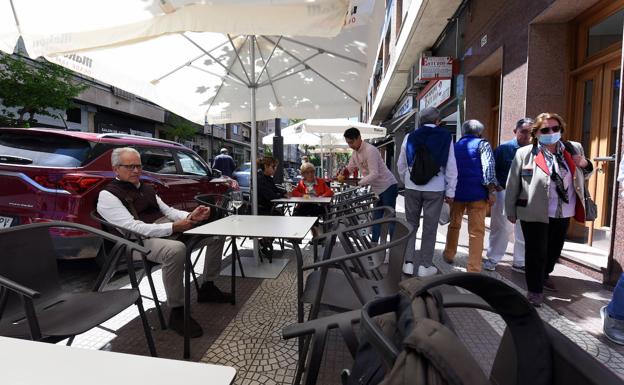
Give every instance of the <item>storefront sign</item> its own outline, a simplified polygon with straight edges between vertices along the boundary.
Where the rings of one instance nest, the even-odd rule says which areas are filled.
[[[404,97],[404,98],[394,114],[393,113],[393,118],[396,118],[401,116],[407,113],[412,110],[413,106],[413,98],[410,94]]]
[[[453,57],[432,57],[422,56],[420,61],[419,76],[420,80],[427,80],[448,79],[452,78],[453,64]]]
[[[435,83],[420,99],[419,103],[419,107],[421,111],[425,108],[430,107],[437,107],[443,104],[447,100],[451,97],[451,82],[450,78],[445,80],[440,80]]]

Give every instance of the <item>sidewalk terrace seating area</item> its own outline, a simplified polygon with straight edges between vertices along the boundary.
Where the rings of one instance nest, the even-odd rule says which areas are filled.
[[[312,368],[318,384],[341,384],[341,372],[354,364],[351,352],[338,329],[329,330],[320,362],[308,352],[307,338],[283,338],[296,336],[296,324],[309,317],[320,318],[342,312],[359,311],[363,303],[379,295],[396,293],[398,281],[407,277],[400,272],[411,227],[404,220],[403,200],[400,196],[396,211],[389,208],[373,209],[374,196],[366,191],[349,190],[333,197],[321,222],[323,233],[314,240],[309,232],[300,242],[291,243],[274,239],[273,261],[286,260],[284,268],[273,278],[240,277],[236,279],[236,303],[196,303],[196,285],[191,285],[191,315],[203,328],[203,336],[190,340],[190,361],[231,367],[236,370],[235,384],[291,384],[309,376],[305,371]],[[123,292],[131,294],[138,274],[138,287],[142,297],[142,306],[131,306],[138,299],[136,294],[121,308],[100,324],[67,340],[63,335],[50,341],[63,345],[70,342],[72,347],[148,356],[152,339],[158,357],[183,361],[184,339],[174,331],[162,328],[162,319],[152,297],[164,302],[166,296],[158,266],[152,266],[152,281],[142,278],[138,263],[116,264],[118,272],[103,279],[96,263],[61,261],[59,265],[58,290],[65,292],[89,291],[94,287],[102,289],[92,294]],[[548,296],[545,306],[538,309],[539,316],[620,377],[624,377],[624,348],[610,343],[602,336],[599,308],[609,302],[610,294],[596,280],[561,263],[553,274],[560,290]],[[505,326],[501,317],[482,310],[454,308],[447,311],[456,334],[476,359],[487,376],[492,369]],[[467,253],[467,234],[461,233],[458,254],[452,266],[442,260],[444,230],[441,226],[438,234],[434,264],[442,274],[465,271]],[[511,256],[509,252],[496,272],[481,273],[501,280],[525,294],[524,275],[511,271]],[[379,245],[370,245],[369,232],[374,211],[381,212],[382,240],[391,223],[397,225],[393,239]],[[223,290],[229,290],[233,247],[226,247],[221,274],[215,284]],[[253,266],[253,240],[235,238],[244,266]],[[344,268],[357,275],[357,291],[353,291],[344,275]],[[201,279],[203,258],[198,258],[191,279]],[[150,328],[146,331],[140,315],[144,307]],[[321,272],[323,266],[333,267],[324,278]],[[116,246],[121,247],[126,240],[115,238]],[[47,323],[40,321],[43,334]],[[354,326],[355,334],[360,335],[359,326]],[[339,260],[327,261],[331,257],[343,257]],[[319,294],[319,285],[327,289]],[[163,302],[162,312],[169,311]],[[300,256],[294,249],[300,247]],[[112,237],[101,232],[97,235]],[[141,251],[141,246],[131,246]]]

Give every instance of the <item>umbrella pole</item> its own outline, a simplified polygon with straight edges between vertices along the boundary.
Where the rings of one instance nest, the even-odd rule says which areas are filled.
[[[251,126],[251,172],[252,170],[251,181],[252,215],[258,215],[257,176],[257,154],[258,150],[257,141],[256,114],[256,91],[257,87],[255,75],[255,36],[249,36],[250,46],[251,67],[250,70],[251,81],[250,88]],[[258,238],[253,238],[253,253],[256,265],[260,265],[259,247]]]

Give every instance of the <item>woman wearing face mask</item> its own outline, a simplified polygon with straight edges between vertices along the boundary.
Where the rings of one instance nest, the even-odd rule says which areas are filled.
[[[561,252],[571,217],[583,223],[585,219],[584,194],[586,180],[593,169],[591,162],[585,158],[583,149],[580,143],[562,141],[561,137],[565,130],[565,122],[559,115],[552,113],[541,113],[536,119],[531,131],[532,144],[518,149],[514,159],[508,176],[505,202],[505,212],[510,222],[514,223],[519,219],[525,240],[525,257],[526,279],[528,291],[527,298],[535,306],[540,306],[544,299],[543,290],[556,290],[549,277]]]

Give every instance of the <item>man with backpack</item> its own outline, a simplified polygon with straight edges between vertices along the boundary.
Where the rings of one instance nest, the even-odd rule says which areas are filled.
[[[445,129],[440,127],[440,112],[436,108],[428,107],[419,112],[418,128],[405,137],[402,144],[397,166],[399,176],[405,186],[405,197],[406,219],[415,229],[414,235],[408,244],[406,257],[406,261],[403,267],[403,272],[408,275],[414,275],[414,267],[418,265],[417,276],[422,277],[437,274],[437,268],[431,264],[435,247],[438,224],[443,202],[452,203],[454,198],[458,175],[451,134]],[[421,211],[423,216],[423,229],[421,242],[420,253],[416,256],[415,244],[416,236],[420,221]]]

